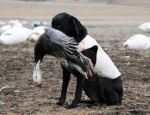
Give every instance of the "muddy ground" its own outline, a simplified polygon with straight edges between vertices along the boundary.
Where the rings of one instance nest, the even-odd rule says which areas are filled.
[[[129,3],[127,2],[122,3],[117,0],[113,0],[113,2],[100,0],[100,2],[97,0],[90,1],[85,0],[81,1],[66,0],[66,4],[58,0],[54,4],[52,0],[47,0],[44,2],[40,2],[33,4],[35,2],[13,2],[9,2],[4,0],[0,0],[0,7],[1,5],[0,16],[1,20],[8,22],[7,21],[13,18],[22,20],[26,20],[29,22],[32,20],[43,20],[48,22],[48,26],[50,26],[50,22],[52,17],[56,14],[60,12],[65,11],[70,13],[80,19],[82,23],[86,26],[90,35],[95,38],[98,42],[108,54],[114,62],[122,74],[122,78],[124,87],[124,93],[122,105],[118,106],[108,106],[104,105],[100,106],[91,106],[87,104],[79,104],[78,108],[70,109],[66,108],[71,102],[74,97],[74,93],[75,89],[76,80],[72,75],[68,90],[66,103],[62,106],[55,105],[61,93],[62,75],[62,71],[60,67],[59,62],[56,58],[46,55],[41,66],[43,79],[43,86],[41,89],[36,87],[32,79],[33,65],[33,50],[35,43],[31,43],[27,42],[13,46],[8,46],[0,45],[0,88],[6,87],[0,91],[0,115],[25,115],[29,114],[36,115],[132,115],[136,114],[141,115],[150,115],[150,54],[150,50],[140,52],[143,56],[141,57],[136,53],[132,51],[125,49],[122,45],[125,40],[133,35],[141,33],[141,34],[150,35],[149,33],[144,33],[136,28],[142,23],[150,20],[150,9],[148,0],[137,0],[136,4],[131,0]],[[87,96],[83,92],[82,99],[89,100]],[[32,11],[27,13],[25,9],[31,9],[32,6]],[[30,24],[23,25],[27,27],[33,28]],[[23,12],[19,12],[19,9],[22,7]],[[52,12],[51,8],[55,8]],[[82,9],[80,13],[78,9]],[[49,7],[46,6],[49,2]],[[72,5],[72,9],[70,5]],[[24,16],[20,14],[24,14]]]

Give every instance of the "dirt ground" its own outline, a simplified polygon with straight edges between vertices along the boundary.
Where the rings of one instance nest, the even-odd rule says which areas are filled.
[[[136,0],[136,3],[132,0],[124,2],[117,0],[73,0],[46,0],[43,2],[27,1],[29,2],[22,1],[4,0],[0,0],[0,20],[7,22],[11,19],[25,20],[29,23],[23,26],[33,28],[30,24],[32,20],[39,20],[47,22],[49,27],[53,16],[60,12],[67,12],[77,17],[87,28],[90,35],[95,38],[98,42],[108,54],[121,72],[124,88],[124,93],[122,105],[118,106],[92,106],[82,103],[77,108],[71,109],[66,108],[71,102],[74,96],[76,80],[72,75],[68,90],[66,103],[62,106],[55,105],[61,93],[62,75],[62,71],[60,67],[59,62],[56,58],[46,55],[41,66],[43,79],[43,86],[41,89],[36,87],[32,80],[33,68],[32,64],[33,58],[33,50],[35,43],[31,43],[27,42],[13,46],[8,46],[0,45],[0,88],[5,87],[4,89],[0,90],[0,115],[25,115],[29,114],[36,115],[135,115],[149,115],[150,113],[150,52],[149,50],[140,52],[144,57],[140,57],[138,54],[126,49],[122,47],[123,42],[130,37],[136,34],[140,34],[150,35],[149,33],[140,32],[137,27],[142,23],[150,21],[150,0]],[[82,99],[89,100],[83,91]]]

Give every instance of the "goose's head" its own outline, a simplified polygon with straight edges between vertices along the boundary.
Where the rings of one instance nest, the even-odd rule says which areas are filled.
[[[149,32],[150,30],[150,23],[148,22],[146,23],[144,23],[139,26],[138,25],[138,29],[143,30],[141,31]]]
[[[34,49],[34,57],[35,63],[33,73],[33,80],[36,84],[37,87],[41,87],[42,85],[41,86],[42,79],[41,70],[40,69],[40,65],[45,54],[43,51],[41,44],[41,43],[38,39],[38,41],[35,46]]]
[[[39,59],[38,62],[35,64],[33,74],[33,81],[35,82],[36,86],[41,88],[42,86],[41,81],[42,83],[42,77],[41,73],[40,66],[41,61]]]

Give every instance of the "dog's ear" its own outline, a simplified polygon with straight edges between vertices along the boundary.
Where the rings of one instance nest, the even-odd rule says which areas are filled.
[[[51,25],[52,26],[54,26],[54,22],[55,18],[56,17],[52,18]]]
[[[74,17],[72,17],[72,21],[74,25],[75,29],[75,30],[77,33],[78,35],[79,33],[80,25],[81,25],[79,21],[77,21],[79,20]]]

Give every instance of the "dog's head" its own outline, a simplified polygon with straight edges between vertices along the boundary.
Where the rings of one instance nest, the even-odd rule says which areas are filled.
[[[54,17],[52,20],[52,24],[51,22],[52,28],[53,28],[57,29],[61,31],[67,35],[67,36],[74,37],[75,39],[78,43],[84,39],[84,38],[87,34],[87,32],[86,28],[82,25],[78,19],[73,16],[70,15],[66,13],[60,13],[55,16]]]

